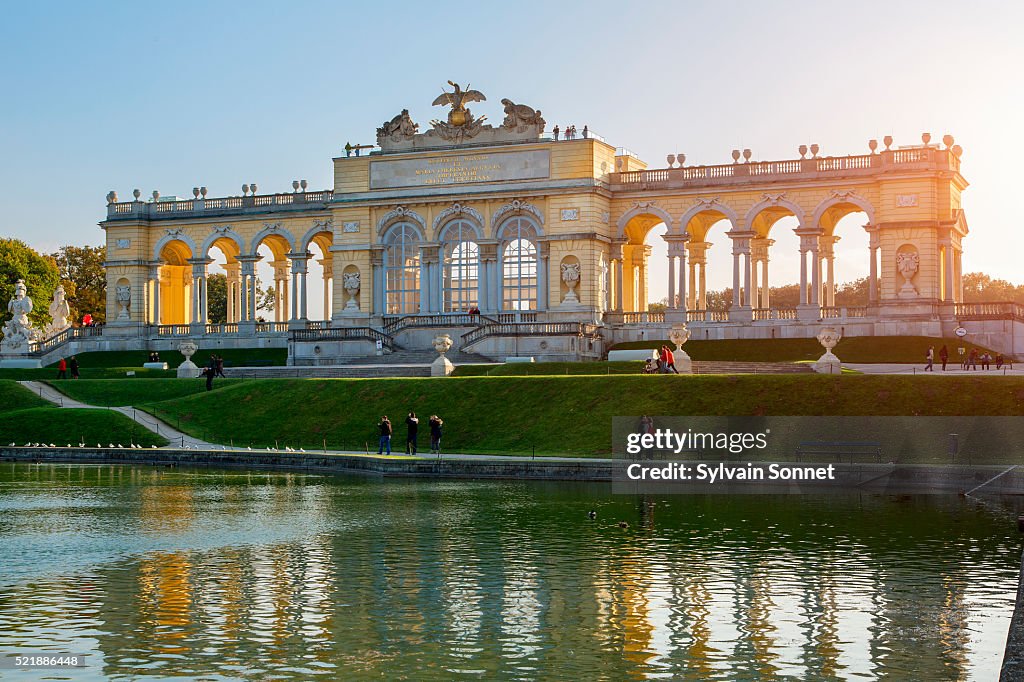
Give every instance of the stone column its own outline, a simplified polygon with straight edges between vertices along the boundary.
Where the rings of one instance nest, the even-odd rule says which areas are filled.
[[[768,270],[768,265],[769,261],[766,257],[762,262],[762,287],[763,285],[761,303],[762,307],[766,309],[770,308],[770,284]]]
[[[290,321],[308,321],[307,287],[308,261],[311,256],[308,252],[287,254],[291,262],[292,286],[292,308]]]
[[[954,294],[954,268],[955,270],[953,247],[951,241],[947,240],[942,246],[944,250],[944,295],[943,300],[946,302],[953,302],[955,297]]]
[[[696,275],[697,263],[690,261],[688,268],[688,275],[689,279],[688,296],[686,300],[686,306],[688,310],[696,309],[695,299],[696,297]]]
[[[732,303],[733,307],[740,307],[740,252],[736,250],[734,245],[733,256]]]
[[[322,319],[326,321],[331,319],[331,309],[330,300],[331,282],[333,278],[333,262],[329,254],[319,261],[323,269],[323,315]]]
[[[236,261],[225,263],[226,287],[226,322],[231,323],[238,321],[238,295],[240,275],[240,263]]]
[[[371,311],[372,315],[381,315],[386,314],[385,289],[385,271],[383,265],[383,251],[379,249],[374,249],[370,251],[370,262],[372,273],[372,290]]]
[[[840,238],[833,235],[824,235],[819,238],[821,260],[825,262],[825,283],[824,290],[825,294],[824,301],[824,305],[830,307],[835,307],[835,284],[834,261],[834,247]]]
[[[955,279],[954,283],[955,297],[955,302],[963,302],[964,298],[963,293],[962,264],[962,250],[958,249],[954,249],[954,275]]]
[[[537,277],[538,290],[537,291],[537,311],[547,311],[549,306],[549,245],[545,242],[537,243],[538,270]],[[613,273],[609,273],[611,278]]]
[[[813,235],[811,245],[811,264],[812,268],[811,277],[811,299],[810,304],[816,307],[820,307],[821,277],[821,265],[819,241],[818,236]]]
[[[769,307],[769,288],[768,271],[769,249],[774,244],[774,240],[761,237],[757,237],[751,240],[752,269],[754,282],[751,304],[755,307],[765,309]]]
[[[150,311],[151,317],[151,324],[160,325],[160,264],[150,266],[149,274],[152,290]]]
[[[707,251],[712,243],[705,241],[687,241],[692,270],[691,283],[691,288],[694,297],[692,308],[698,310],[706,310],[707,306],[706,287],[706,267]]]
[[[479,278],[480,282],[479,295],[481,312],[485,314],[498,312],[501,308],[500,297],[500,284],[498,276],[498,241],[482,241],[478,243],[480,259],[480,271]]]
[[[676,308],[676,256],[674,252],[674,245],[670,244],[669,248],[668,261],[668,308],[672,310]]]
[[[879,301],[878,282],[878,254],[880,239],[878,232],[877,227],[870,225],[865,225],[864,228],[869,234],[869,304],[875,304]]]
[[[804,306],[808,305],[808,284],[807,257],[808,251],[805,247],[805,240],[801,237],[800,254],[800,288],[799,305]]]
[[[207,266],[210,260],[203,258],[198,259],[190,259],[189,262],[192,266],[192,310],[191,323],[195,325],[205,325],[208,319],[206,301],[207,303],[206,290]]]
[[[623,252],[622,243],[614,243],[611,248],[611,258],[614,265],[615,305],[615,311],[621,314],[624,310],[623,303],[623,279],[624,275]]]

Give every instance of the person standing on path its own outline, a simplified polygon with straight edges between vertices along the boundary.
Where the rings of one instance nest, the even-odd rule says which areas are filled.
[[[385,449],[387,455],[391,455],[391,448],[392,424],[386,415],[383,415],[378,425],[380,433],[379,442],[378,454],[383,454]]]
[[[947,346],[943,345],[940,349],[939,354],[939,358],[942,366],[942,370],[946,372],[949,355]]]
[[[79,379],[79,364],[77,360],[76,356],[71,356],[69,363],[69,367],[72,379]]]
[[[977,348],[972,348],[969,354],[967,363],[970,370],[977,370],[977,363],[979,355]]]
[[[67,379],[67,364],[66,360],[62,357],[59,361],[58,366],[58,370],[57,379]]]
[[[224,372],[224,361],[223,357],[218,355],[216,358],[216,376],[226,378]]]
[[[431,453],[440,456],[440,444],[442,433],[443,420],[436,415],[431,415],[429,422],[431,437]]]
[[[670,370],[676,374],[680,374],[674,364],[674,354],[667,345],[662,345],[662,352],[663,362],[666,368],[666,374]]]
[[[419,421],[414,412],[410,412],[407,417],[406,421],[407,429],[406,454],[410,454],[414,456],[417,454],[417,445],[418,425]]]
[[[934,346],[930,346],[926,354],[926,365],[923,371],[934,371],[934,361],[935,353]]]
[[[213,385],[213,380],[215,375],[215,371],[212,367],[207,367],[202,371],[202,375],[205,376],[206,382],[206,390],[211,392]]]

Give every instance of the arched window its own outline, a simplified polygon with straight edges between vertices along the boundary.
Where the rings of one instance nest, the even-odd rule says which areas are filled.
[[[443,286],[443,311],[448,312],[466,312],[479,304],[480,249],[477,243],[478,233],[473,224],[465,220],[457,219],[447,224],[441,236],[444,251]]]
[[[399,223],[390,228],[384,239],[385,248],[383,258],[385,290],[385,314],[414,314],[419,312],[420,276],[419,244],[420,238],[415,228],[410,223]]]
[[[538,231],[536,224],[530,219],[522,215],[511,218],[502,224],[498,236],[501,241],[501,252],[503,295],[503,309],[513,311],[537,310],[538,286],[538,255],[536,242]]]

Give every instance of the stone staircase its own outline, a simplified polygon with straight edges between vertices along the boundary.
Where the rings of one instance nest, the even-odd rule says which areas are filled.
[[[354,357],[343,362],[344,365],[391,365],[395,364],[408,365],[429,365],[437,359],[439,353],[430,349],[411,350],[405,349],[398,349],[390,353],[386,353],[382,356],[373,355]],[[456,365],[465,364],[489,363],[494,361],[476,353],[458,351],[453,348],[446,353],[446,357]]]
[[[760,362],[718,361],[693,361],[694,374],[811,374],[815,373],[810,364],[804,363]]]

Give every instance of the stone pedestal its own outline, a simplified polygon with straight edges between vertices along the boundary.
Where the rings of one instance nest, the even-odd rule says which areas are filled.
[[[838,357],[834,355],[831,351],[828,351],[818,359],[812,366],[815,372],[829,374],[841,374],[842,367],[841,362]]]
[[[672,352],[673,356],[673,362],[677,371],[681,374],[693,374],[692,361],[690,357],[681,347],[689,340],[691,333],[684,323],[673,325],[668,335],[669,340],[676,346],[676,350]]]
[[[442,355],[437,358],[431,365],[431,377],[441,377],[450,375],[454,371],[455,367],[453,363],[444,356]]]
[[[177,378],[199,378],[201,371],[198,366],[190,360],[187,360],[177,367]]]

